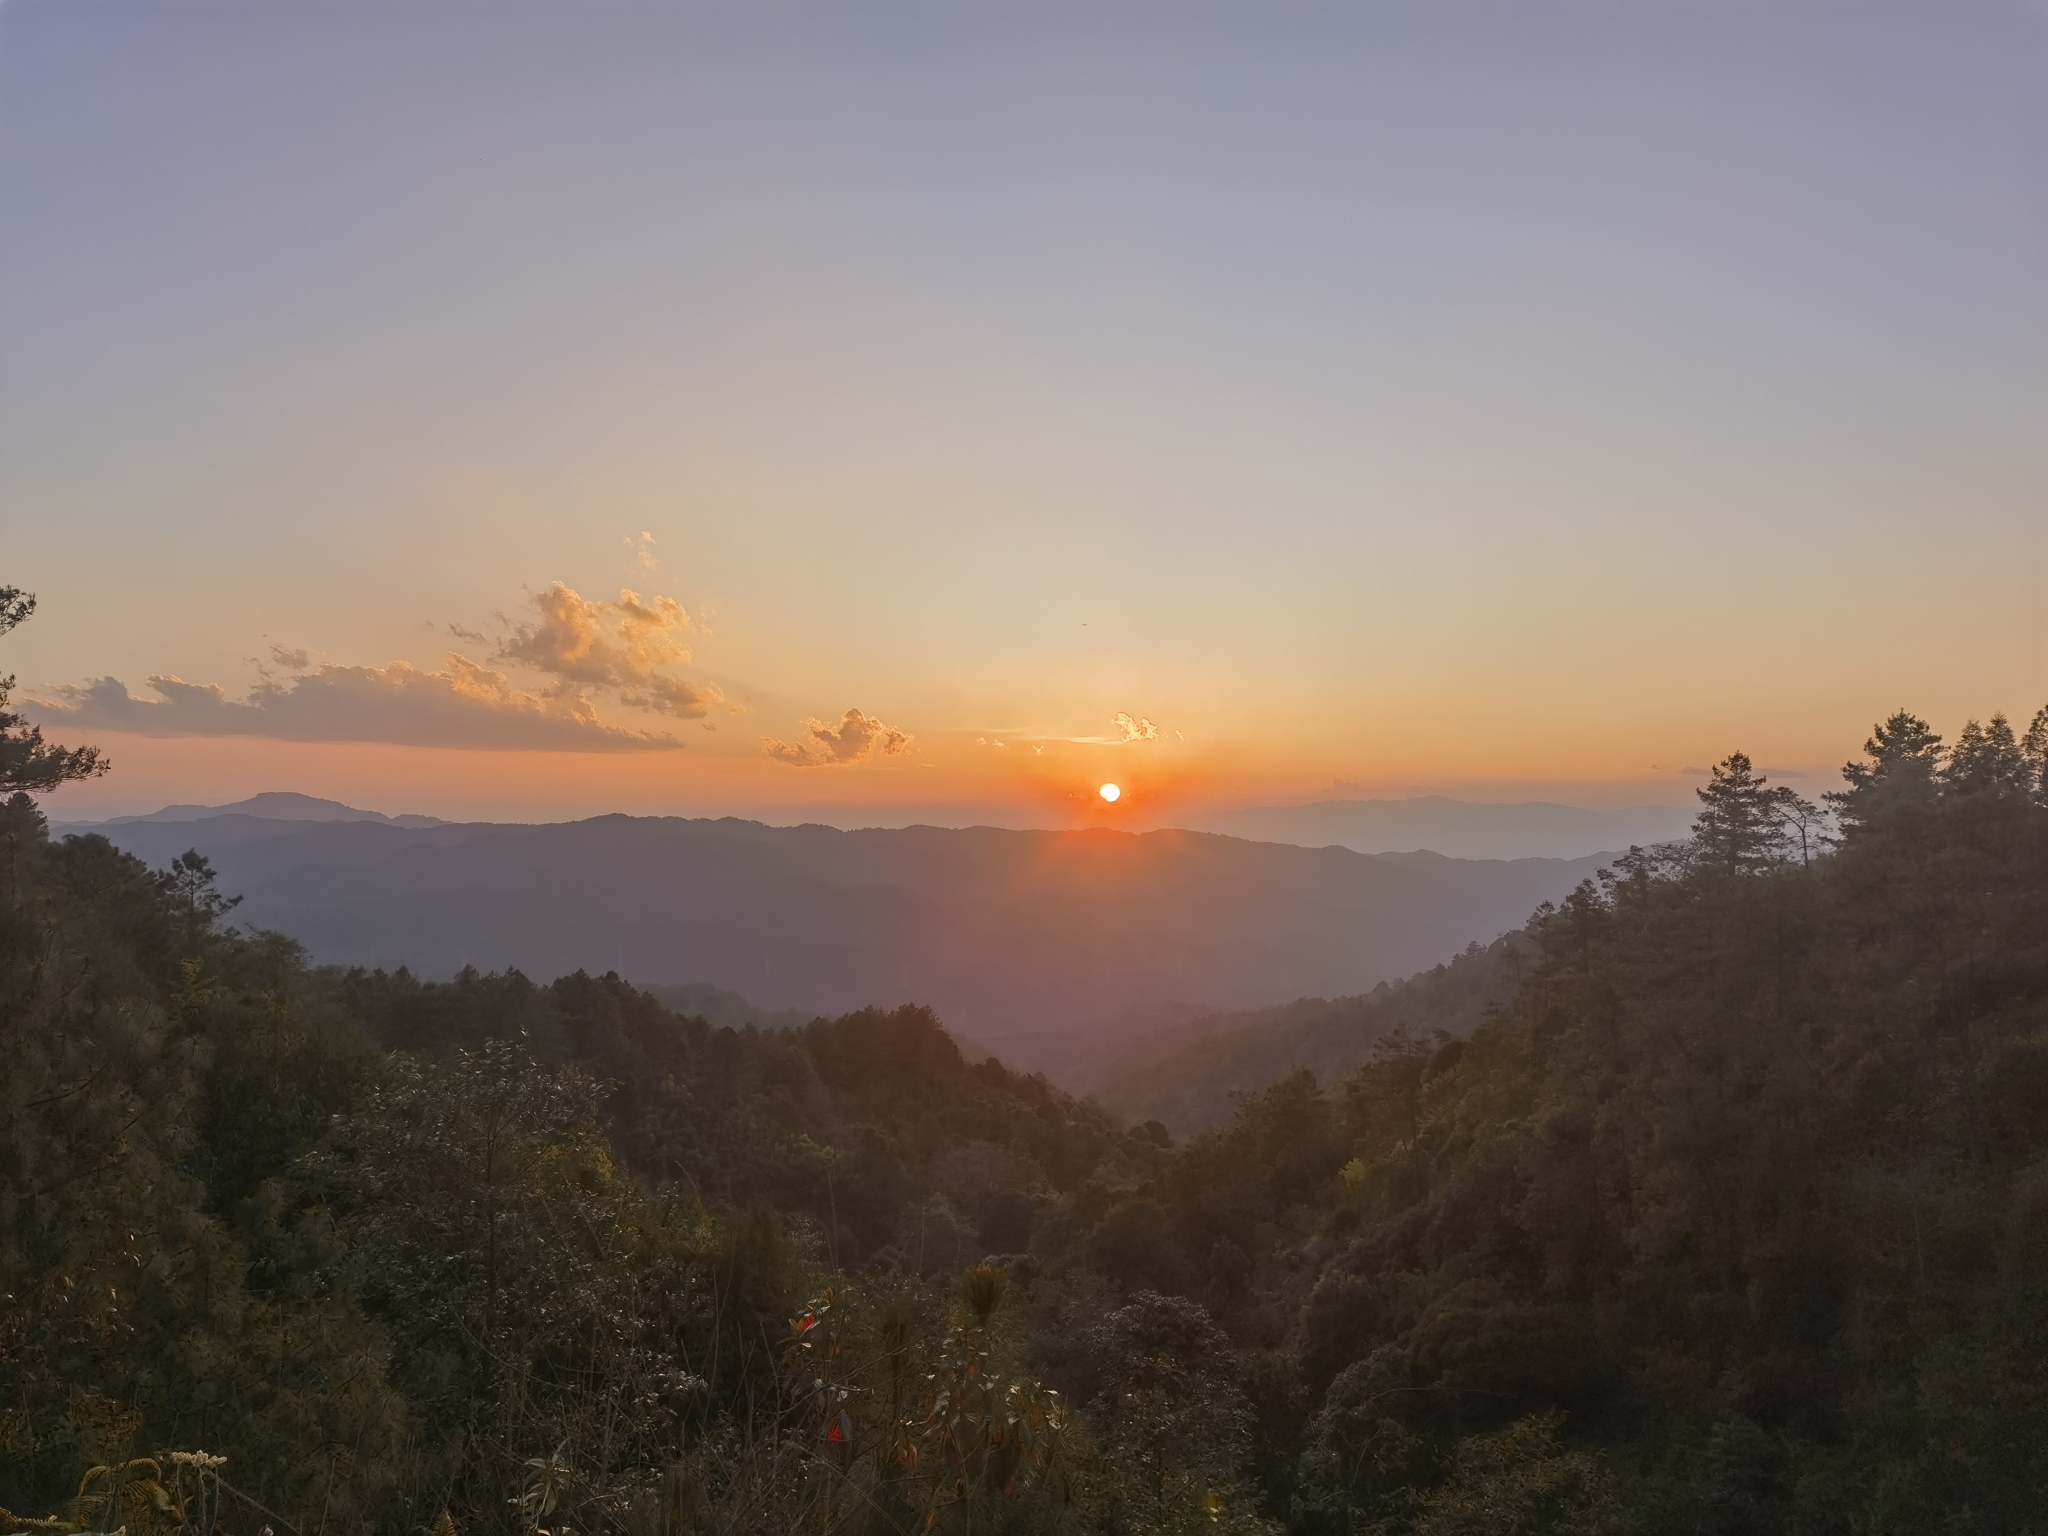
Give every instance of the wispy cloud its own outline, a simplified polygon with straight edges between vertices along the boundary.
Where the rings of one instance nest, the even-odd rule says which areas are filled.
[[[878,755],[897,756],[909,750],[915,738],[856,708],[849,708],[835,726],[813,718],[806,721],[806,738],[793,744],[763,737],[763,750],[773,759],[797,767],[841,765],[866,760]]]
[[[651,572],[657,569],[660,563],[656,550],[656,539],[650,532],[643,531],[636,535],[629,535],[623,540],[630,553],[630,563],[638,569]]]
[[[553,697],[514,686],[506,674],[453,654],[442,671],[426,671],[399,660],[386,667],[327,665],[283,683],[265,680],[236,700],[217,684],[193,684],[172,675],[152,675],[148,681],[155,698],[134,696],[114,677],[53,689],[54,698],[36,701],[43,718],[90,727],[156,736],[253,736],[312,742],[362,742],[489,749],[624,752],[677,750],[682,744],[666,734],[632,731],[601,723],[587,699]]]
[[[1109,720],[1114,734],[1082,735],[1045,735],[1019,727],[998,728],[968,727],[977,731],[977,746],[1002,746],[1007,741],[1021,744],[1124,745],[1163,740],[1167,729],[1147,718],[1136,716],[1126,711],[1119,711]],[[1044,745],[1035,745],[1032,750],[1042,756]],[[1176,729],[1172,734],[1178,741],[1186,738]]]
[[[289,648],[274,644],[270,649],[270,655],[274,663],[290,671],[299,672],[307,670],[310,665],[310,656],[305,648]]]

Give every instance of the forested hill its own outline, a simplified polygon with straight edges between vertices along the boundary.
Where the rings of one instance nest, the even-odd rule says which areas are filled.
[[[1842,843],[1826,858],[1799,842],[1805,808],[1773,797],[1738,756],[1715,771],[1695,840],[1658,856],[1636,852],[1529,927],[1539,961],[1470,1042],[1400,1041],[1330,1092],[1303,1073],[1244,1105],[1229,1129],[1191,1143],[1156,1187],[1107,1206],[1087,1249],[1119,1284],[1199,1295],[1255,1355],[1253,1395],[1267,1406],[1265,1480],[1302,1529],[1757,1531],[2038,1531],[2048,1503],[2048,710],[2020,743],[2002,721],[1966,730],[1952,751],[1904,714],[1880,727],[1837,801]]]
[[[313,974],[310,983],[386,1047],[438,1057],[507,1043],[536,1061],[586,1071],[604,1084],[608,1139],[631,1167],[657,1180],[680,1179],[718,1207],[759,1206],[812,1221],[838,1263],[857,1270],[873,1262],[956,1271],[987,1252],[1026,1252],[1033,1230],[1034,1194],[1075,1190],[1086,1177],[1126,1186],[1157,1164],[1166,1137],[1158,1128],[1127,1132],[1100,1110],[987,1057],[972,1063],[929,1009],[868,1010],[791,1029],[721,1028],[674,1011],[616,977],[577,973],[540,986],[518,974],[463,973],[450,983],[422,982],[408,974],[332,969]]]
[[[1286,1005],[1238,1013],[1212,1014],[1137,1040],[1114,1042],[1066,1074],[1065,1081],[1129,1121],[1158,1119],[1175,1135],[1210,1130],[1230,1122],[1238,1098],[1262,1091],[1292,1071],[1305,1069],[1330,1082],[1350,1074],[1398,1031],[1426,1038],[1441,1032],[1462,1038],[1512,994],[1534,953],[1527,934],[1519,929],[1485,946],[1474,943],[1446,962],[1398,981],[1381,983],[1369,993],[1332,999],[1304,998]]]
[[[174,1536],[181,1514],[234,1536],[417,1533],[1148,1533],[2037,1532],[2048,1501],[2048,712],[2021,741],[1999,720],[1944,745],[1909,715],[1885,722],[1847,776],[1834,836],[1734,755],[1716,769],[1689,843],[1628,856],[1536,916],[1515,940],[1521,972],[1463,1041],[1392,1029],[1369,1062],[1328,1086],[1302,1072],[1239,1104],[1230,1124],[1177,1145],[959,1048],[929,1013],[860,1011],[793,1031],[727,1030],[677,1016],[614,977],[465,974],[453,982],[307,965],[287,939],[239,936],[198,856],[156,873],[93,836],[52,843],[26,794],[6,804],[0,846],[0,1506],[0,1534],[40,1526]]]

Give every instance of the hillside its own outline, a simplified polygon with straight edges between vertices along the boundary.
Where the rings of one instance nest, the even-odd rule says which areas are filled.
[[[673,983],[648,986],[645,990],[664,1006],[683,1016],[701,1018],[715,1026],[793,1029],[808,1023],[812,1016],[798,1009],[768,1010],[760,1008],[738,994],[702,983]]]
[[[1115,1044],[1069,1077],[1069,1083],[1127,1121],[1160,1120],[1176,1137],[1211,1130],[1230,1122],[1238,1098],[1261,1091],[1298,1070],[1308,1070],[1325,1082],[1336,1082],[1403,1036],[1427,1041],[1441,1034],[1468,1036],[1493,1008],[1509,999],[1533,956],[1526,935],[1517,931],[1483,947],[1476,943],[1446,963],[1396,982],[1383,982],[1367,994],[1333,999],[1305,998],[1280,1007],[1206,1016],[1153,1036]]]
[[[1457,861],[1426,853],[1375,857],[1190,833],[1040,832],[920,827],[864,831],[619,816],[544,826],[454,825],[412,829],[370,822],[290,823],[232,814],[192,823],[132,823],[104,829],[118,845],[159,866],[192,846],[211,859],[224,890],[245,897],[235,921],[292,935],[320,962],[397,967],[444,979],[466,966],[539,975],[615,971],[645,984],[703,984],[739,994],[759,1009],[831,1016],[872,1005],[928,1004],[961,1033],[991,1043],[1080,1029],[1101,1033],[1163,1004],[1218,1010],[1265,1005],[1278,998],[1356,994],[1519,925],[1539,902],[1561,898],[1598,860]]]
[[[1967,728],[1952,750],[1903,713],[1879,728],[1839,799],[1840,850],[1817,860],[1741,757],[1716,769],[1694,841],[1658,855],[1635,854],[1528,927],[1533,962],[1503,1005],[1463,1042],[1411,1041],[1324,1087],[1302,1072],[1243,1103],[1228,1127],[1187,1144],[1160,1183],[1110,1203],[1072,1241],[1121,1285],[1199,1297],[1253,1353],[1265,1486],[1302,1531],[2036,1532],[2048,1484],[2048,726],[2047,710],[2021,743],[2002,720]]]
[[[1023,1252],[1032,1236],[1034,1200],[1072,1191],[1085,1179],[1128,1187],[1159,1155],[1151,1136],[1130,1136],[1103,1111],[989,1058],[974,1063],[928,1009],[866,1010],[793,1028],[734,1028],[675,1011],[616,977],[576,973],[542,986],[517,975],[463,974],[450,983],[422,982],[408,975],[335,969],[315,981],[381,1047],[442,1057],[511,1042],[541,1062],[587,1072],[609,1085],[605,1113],[610,1141],[632,1167],[655,1178],[684,1179],[699,1196],[724,1206],[756,1204],[812,1220],[839,1263],[854,1269],[872,1262],[954,1271],[990,1252]]]

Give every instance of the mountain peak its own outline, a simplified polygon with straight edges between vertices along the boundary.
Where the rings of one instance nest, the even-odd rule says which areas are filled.
[[[181,804],[167,806],[152,813],[111,818],[107,825],[123,825],[144,822],[176,822],[199,821],[221,816],[240,815],[263,820],[306,822],[365,821],[405,827],[425,827],[445,824],[438,818],[410,814],[393,816],[348,805],[342,802],[289,791],[267,791],[232,803],[216,806]]]

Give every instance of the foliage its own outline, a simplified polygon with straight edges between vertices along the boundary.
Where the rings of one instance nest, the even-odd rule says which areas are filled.
[[[1455,1447],[1449,1471],[1442,1484],[1423,1497],[1413,1528],[1417,1536],[1588,1536],[1619,1527],[1610,1479],[1595,1452],[1566,1452],[1560,1444],[1564,1415],[1555,1411],[1521,1420],[1496,1434],[1466,1438]]]
[[[1162,1131],[1182,1136],[1219,1129],[1230,1123],[1237,1098],[1271,1084],[1276,1061],[1312,1069],[1327,1082],[1348,1076],[1392,1036],[1443,1029],[1462,1037],[1511,995],[1532,958],[1527,936],[1517,931],[1483,945],[1475,941],[1448,960],[1414,976],[1379,983],[1367,994],[1332,999],[1304,998],[1276,1008],[1203,1017],[1179,1029],[1137,1039],[1111,1051],[1088,1071],[1093,1097],[1131,1122],[1156,1122]]]
[[[0,797],[22,796],[54,790],[63,784],[104,774],[112,766],[95,747],[68,748],[44,742],[41,730],[7,708],[16,679],[11,675],[0,679]],[[29,619],[37,606],[34,596],[11,586],[0,586],[0,636]]]

